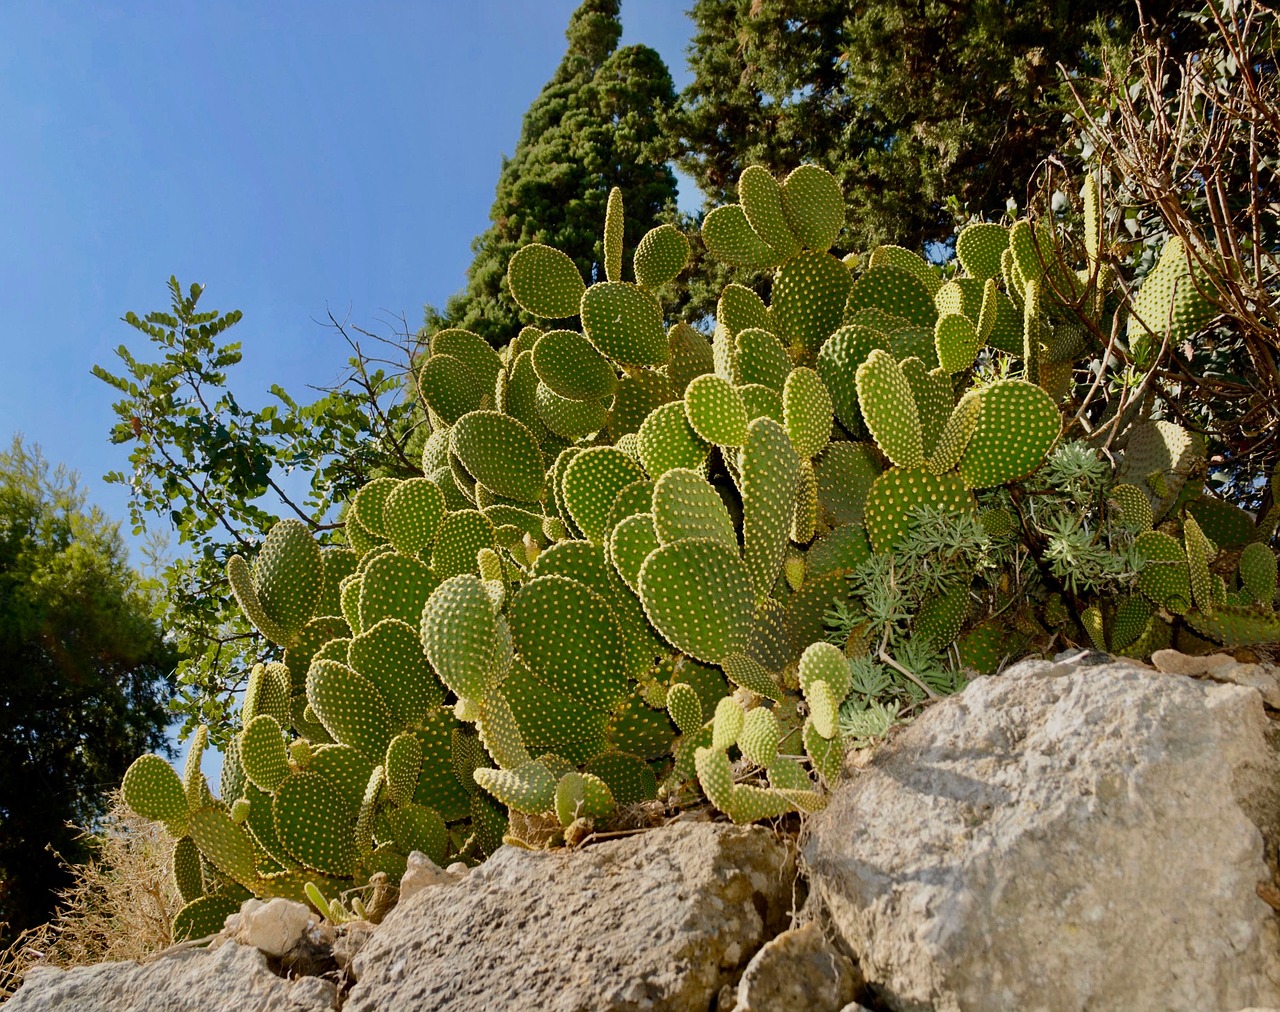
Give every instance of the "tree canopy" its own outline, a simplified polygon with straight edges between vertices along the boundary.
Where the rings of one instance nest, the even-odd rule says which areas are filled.
[[[138,751],[163,749],[175,656],[151,616],[154,601],[128,563],[117,525],[89,506],[74,476],[61,468],[51,469],[39,452],[15,438],[9,450],[0,452],[0,671],[0,863],[0,925],[13,933],[45,920],[53,911],[56,891],[70,882],[59,857],[73,863],[87,857],[86,844],[73,826],[89,826],[105,809],[105,793],[117,784]]]
[[[835,0],[697,0],[690,12],[696,26],[690,57],[695,79],[681,95],[677,126],[683,148],[682,163],[712,202],[737,199],[733,189],[743,168],[759,163],[778,176],[809,160],[835,173],[848,200],[847,223],[840,242],[845,250],[867,251],[879,243],[898,243],[913,249],[951,236],[956,222],[946,199],[958,198],[957,213],[999,217],[1011,196],[1019,201],[1036,166],[1070,136],[1065,114],[1075,106],[1058,64],[1071,75],[1096,73],[1104,45],[1127,41],[1137,25],[1132,0],[1063,0],[947,2],[936,0],[871,0],[853,5]]]
[[[621,36],[618,0],[585,0],[572,16],[566,33],[568,48],[555,73],[525,114],[521,136],[512,156],[503,160],[489,228],[476,239],[466,290],[451,298],[442,317],[428,309],[428,329],[444,325],[465,328],[500,346],[514,337],[527,317],[511,298],[505,274],[512,253],[530,241],[550,244],[570,255],[586,278],[603,277],[600,233],[609,190],[616,185],[624,190],[627,203],[625,242],[631,249],[665,211],[674,211],[677,184],[667,161],[669,142],[663,128],[664,115],[675,99],[671,77],[659,54],[645,46],[616,47]]]

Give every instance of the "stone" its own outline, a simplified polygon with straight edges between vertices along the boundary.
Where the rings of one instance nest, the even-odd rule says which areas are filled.
[[[332,981],[316,976],[304,976],[293,981],[289,996],[291,1007],[306,1009],[326,1008],[335,1010],[340,1007],[337,985]]]
[[[829,943],[818,921],[810,921],[802,926],[783,932],[765,944],[751,960],[738,984],[733,1012],[839,1012],[851,1002],[861,982],[852,961]]]
[[[313,917],[310,907],[299,902],[277,897],[265,902],[257,899],[248,899],[242,904],[240,912],[227,918],[225,931],[233,939],[241,944],[253,946],[270,956],[282,958],[300,946],[304,940]]]
[[[430,886],[445,884],[455,881],[455,876],[440,868],[424,854],[418,851],[412,851],[408,856],[406,870],[399,883],[399,899],[401,903],[421,890]]]
[[[102,963],[65,970],[41,966],[30,971],[24,984],[5,1006],[7,1012],[172,1012],[205,1012],[228,1008],[240,1012],[277,1012],[281,1009],[328,1012],[334,1008],[336,992],[323,997],[310,988],[300,988],[272,972],[265,955],[256,948],[225,941],[215,947],[184,949],[141,965],[132,962]]]
[[[687,822],[572,850],[532,851],[506,846],[464,878],[416,893],[399,902],[353,961],[357,982],[346,999],[343,1012],[370,1012],[383,1009],[542,1010],[549,1012],[658,1009],[706,1011],[721,987],[732,983],[762,944],[786,926],[795,880],[794,853],[789,843],[764,827]]]
[[[1188,655],[1171,648],[1154,652],[1151,662],[1162,672],[1210,679],[1255,688],[1260,692],[1266,705],[1280,710],[1280,670],[1273,665],[1254,663],[1241,663],[1228,654]]]
[[[880,1001],[894,1010],[1048,1010],[1098,1008],[1181,1010],[1230,1009],[1280,1004],[1280,930],[1275,912],[1256,894],[1259,883],[1270,883],[1280,824],[1280,768],[1261,698],[1254,689],[1172,675],[1121,662],[1091,666],[1028,660],[997,677],[975,679],[964,691],[933,706],[836,791],[828,808],[812,818],[803,854],[813,893]]]
[[[355,958],[375,932],[376,926],[365,920],[355,920],[342,925],[332,945],[332,955],[339,967],[354,979],[355,973],[353,963]]]

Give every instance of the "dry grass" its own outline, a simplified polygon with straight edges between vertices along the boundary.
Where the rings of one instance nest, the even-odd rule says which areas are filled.
[[[49,922],[21,934],[9,948],[0,952],[0,1004],[12,996],[32,967],[40,965],[68,967],[105,961],[142,960],[171,944],[170,923],[182,903],[170,876],[171,840],[158,825],[134,816],[116,799],[96,836],[100,848],[93,862],[75,868],[76,880],[62,895],[59,913]]]

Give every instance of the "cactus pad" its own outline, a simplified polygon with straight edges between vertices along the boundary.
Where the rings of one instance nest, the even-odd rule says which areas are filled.
[[[480,579],[472,574],[461,574],[444,581],[431,595],[422,613],[421,640],[427,658],[443,682],[460,697],[480,701],[486,696],[488,679],[497,659],[497,620],[488,596]]]
[[[751,422],[742,455],[743,546],[746,563],[758,602],[769,594],[781,570],[785,558],[794,503],[799,461],[786,430],[770,419],[762,418]]]
[[[804,252],[787,261],[775,279],[772,292],[771,315],[780,332],[795,346],[816,352],[831,333],[841,325],[852,282],[847,268],[835,257],[823,252]]]
[[[606,277],[609,282],[622,282],[624,220],[624,206],[622,190],[615,186],[610,189],[607,201],[603,240],[604,264]]]
[[[825,384],[814,370],[802,367],[793,370],[787,378],[783,393],[783,407],[787,433],[798,456],[805,460],[811,458],[822,450],[830,439],[833,417],[832,399]]]
[[[544,495],[544,462],[535,436],[524,424],[512,417],[494,411],[475,411],[458,418],[450,433],[450,449],[476,480],[499,495],[523,501],[536,501]]]
[[[588,539],[597,544],[603,543],[607,515],[619,490],[645,477],[640,465],[625,453],[613,447],[600,446],[586,449],[569,460],[563,474],[563,494],[565,507],[574,522]]]
[[[122,785],[122,795],[127,805],[137,814],[145,818],[177,825],[184,824],[188,813],[188,802],[181,779],[168,762],[158,755],[146,754],[135,760],[126,773]]]
[[[988,488],[1027,476],[1037,469],[1061,432],[1061,419],[1052,399],[1041,389],[1027,382],[1015,380],[1001,380],[982,391],[978,423],[959,463],[959,473],[969,488]]]
[[[737,390],[723,378],[711,373],[696,377],[685,391],[685,409],[689,423],[700,437],[710,443],[733,447],[741,446],[746,441],[748,421],[746,406]]]
[[[557,249],[541,244],[531,244],[523,247],[513,255],[508,267],[507,277],[512,296],[520,306],[532,315],[546,319],[563,319],[578,315],[581,301],[586,288],[577,267],[567,255]]]
[[[759,269],[767,269],[778,265],[784,258],[764,241],[751,227],[743,207],[737,203],[718,207],[707,214],[702,223],[702,237],[708,251],[717,260],[727,265]]]
[[[539,379],[558,395],[571,400],[583,401],[604,399],[612,395],[617,385],[617,378],[609,361],[580,333],[564,330],[552,330],[541,336],[532,352],[532,365]]]
[[[1241,582],[1255,600],[1264,604],[1269,604],[1275,599],[1277,586],[1277,562],[1276,557],[1267,545],[1256,542],[1246,546],[1241,553],[1238,566]]]
[[[651,294],[634,284],[606,282],[594,285],[583,294],[581,304],[582,325],[587,336],[599,351],[621,365],[664,365],[669,354],[660,305]]]
[[[898,467],[911,469],[923,466],[924,458],[921,426],[911,388],[900,366],[889,353],[877,349],[872,351],[857,370],[856,379],[859,400],[864,420],[881,449]]]
[[[699,468],[705,460],[710,447],[689,422],[683,401],[672,401],[653,410],[640,427],[637,443],[640,461],[649,475],[655,478],[671,468]]]
[[[786,350],[780,339],[769,331],[757,328],[748,328],[738,334],[733,355],[733,378],[738,385],[757,383],[767,386],[780,392],[791,369],[791,363]]]
[[[819,252],[827,250],[835,241],[844,224],[845,214],[844,198],[837,181],[829,172],[815,165],[805,164],[794,169],[781,184],[783,209],[789,226],[805,248]]]
[[[652,498],[653,528],[660,543],[665,544],[690,538],[710,538],[719,541],[736,550],[737,538],[733,523],[723,502],[714,489],[698,473],[685,469],[673,469],[663,474],[655,484]]]
[[[719,541],[708,539],[688,539],[665,545],[651,554],[642,567],[639,579],[640,597],[648,618],[663,637],[686,654],[708,663],[717,663],[728,654],[745,651],[750,639],[755,599],[747,568],[734,549]]]
[[[690,248],[688,241],[675,226],[668,224],[653,228],[642,238],[634,254],[634,269],[636,280],[640,285],[651,290],[660,288],[676,278],[688,263]]]
[[[954,312],[939,317],[935,329],[935,347],[941,368],[950,373],[962,372],[973,365],[977,354],[983,343],[974,324],[969,317]]]
[[[968,277],[984,280],[1001,277],[1001,257],[1009,244],[1009,235],[1004,226],[994,223],[974,223],[962,230],[956,241],[956,254]]]
[[[747,329],[760,329],[772,332],[774,324],[768,309],[758,294],[746,287],[738,284],[729,284],[723,290],[718,300],[716,316],[717,322],[725,327],[729,334],[734,337]]]
[[[857,313],[864,308],[877,308],[908,321],[911,325],[933,328],[937,317],[937,311],[930,290],[919,277],[897,266],[886,265],[869,268],[850,289],[843,316],[844,322],[852,324]]]
[[[870,488],[865,505],[866,528],[873,548],[877,553],[889,552],[907,533],[909,512],[913,509],[922,506],[968,512],[974,508],[973,496],[956,475],[936,475],[924,468],[908,469],[894,467],[883,473]]]

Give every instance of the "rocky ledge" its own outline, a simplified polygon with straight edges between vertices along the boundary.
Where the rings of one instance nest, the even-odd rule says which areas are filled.
[[[693,1010],[700,1012],[851,1012],[855,1010],[1239,1010],[1280,1006],[1280,892],[1276,886],[1276,845],[1280,838],[1280,761],[1266,704],[1280,700],[1274,669],[1165,654],[1153,669],[1096,655],[1064,662],[1028,661],[934,706],[885,746],[855,758],[828,808],[802,827],[802,846],[773,829],[688,820],[570,850],[539,852],[505,848],[479,869],[443,871],[415,860],[398,905],[378,927],[360,921],[335,929],[286,901],[248,905],[212,946],[171,952],[149,963],[36,970],[8,1006],[15,1012],[42,1010],[222,1009]]]

